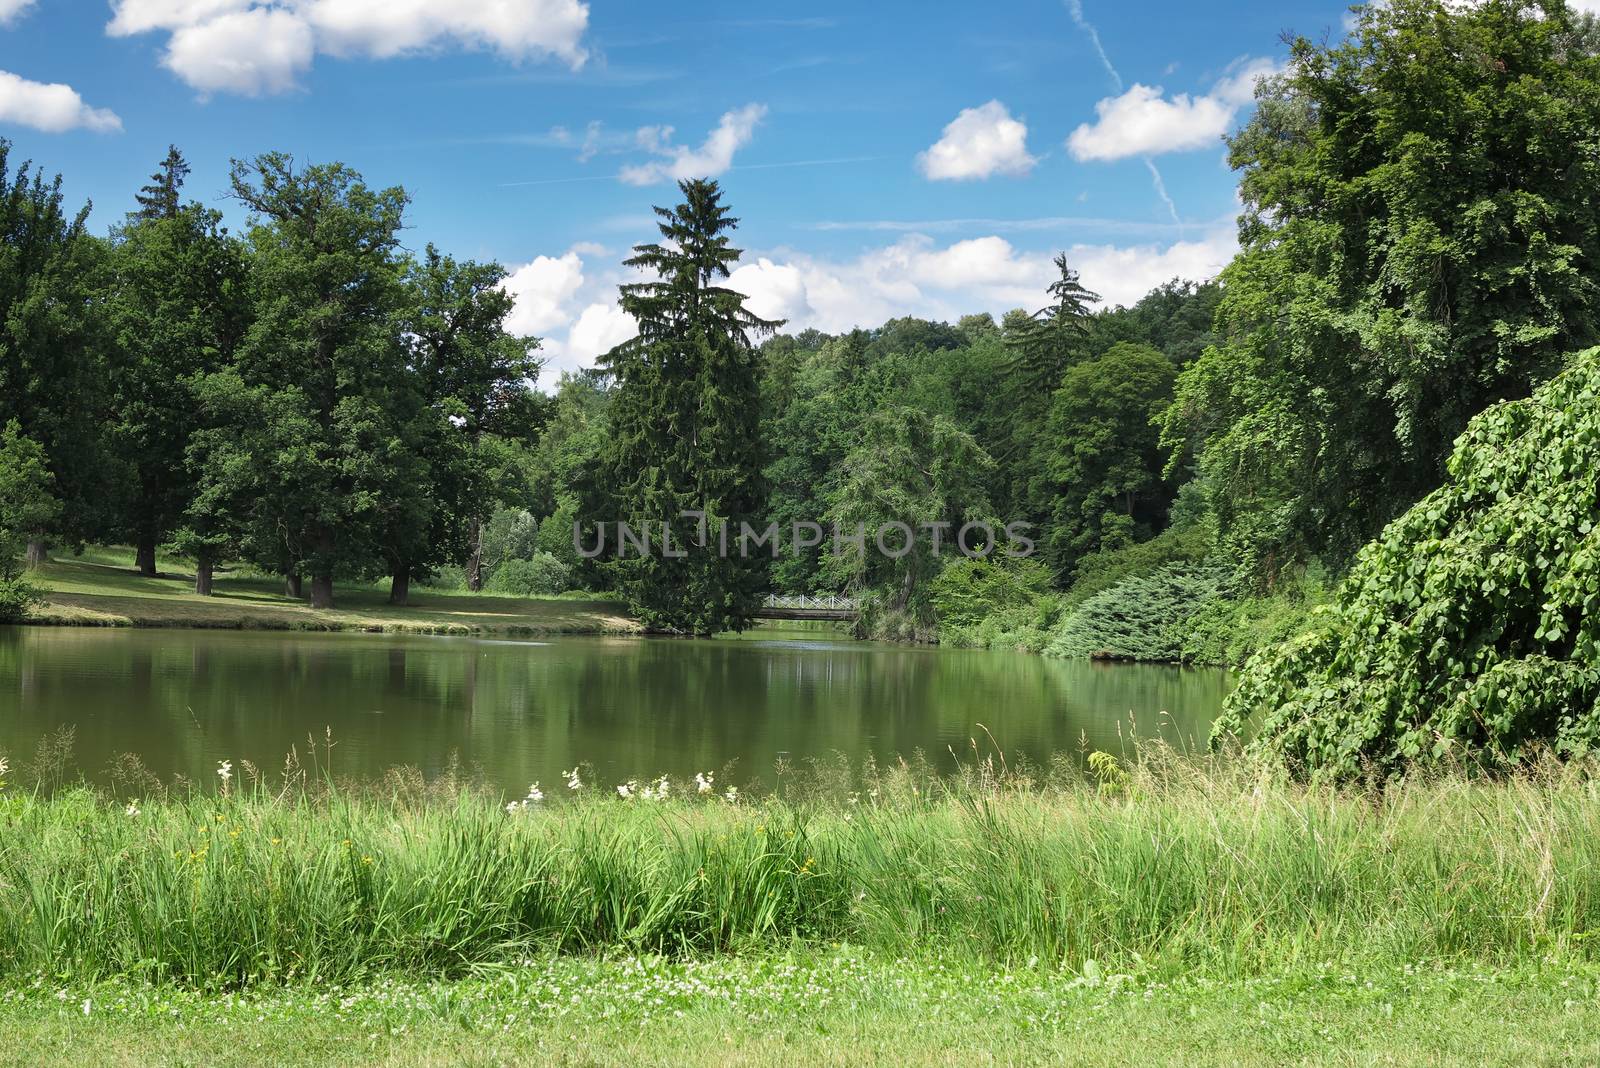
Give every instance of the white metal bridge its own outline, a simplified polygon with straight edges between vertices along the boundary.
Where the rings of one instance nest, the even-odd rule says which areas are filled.
[[[805,595],[769,595],[755,614],[756,618],[792,620],[822,620],[851,621],[857,617],[859,610],[858,602],[853,598],[836,595],[811,596]]]

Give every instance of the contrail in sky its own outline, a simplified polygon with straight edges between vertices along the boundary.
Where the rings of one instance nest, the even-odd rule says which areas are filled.
[[[1123,79],[1108,55],[1093,24],[1088,21],[1084,14],[1081,0],[1063,0],[1072,20],[1087,36],[1112,82],[1117,93],[1122,93],[1124,88]],[[1151,175],[1156,192],[1167,208],[1174,222],[1179,224],[1181,234],[1182,222],[1174,202],[1168,193],[1159,170],[1151,157],[1146,155],[1144,161]]]

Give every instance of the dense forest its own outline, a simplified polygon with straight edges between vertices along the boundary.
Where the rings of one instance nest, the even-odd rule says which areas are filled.
[[[1238,716],[1283,708],[1336,676],[1389,678],[1359,743],[1310,738],[1291,712],[1276,737],[1306,764],[1356,763],[1394,745],[1411,757],[1433,737],[1587,739],[1588,723],[1551,724],[1600,695],[1593,642],[1595,466],[1574,451],[1593,443],[1593,359],[1571,357],[1600,341],[1600,31],[1561,4],[1397,2],[1365,8],[1344,41],[1293,40],[1285,72],[1262,83],[1253,117],[1226,145],[1240,182],[1239,255],[1214,281],[1173,279],[1130,307],[1107,307],[1063,255],[1035,307],[941,323],[904,318],[834,336],[760,320],[722,282],[738,259],[734,219],[715,181],[681,182],[681,204],[659,208],[661,238],[626,261],[642,273],[620,295],[639,335],[542,394],[537,340],[510,335],[504,268],[401,247],[406,192],[372,187],[345,165],[302,165],[277,152],[233,164],[232,193],[251,214],[241,235],[184,193],[185,159],[173,148],[124,220],[98,236],[41,170],[0,160],[0,598],[14,619],[32,597],[24,563],[92,542],[131,545],[147,575],[163,553],[189,562],[202,594],[219,566],[268,571],[318,607],[333,604],[336,582],[388,578],[396,604],[424,582],[528,596],[575,588],[619,593],[652,628],[697,634],[745,626],[765,592],[855,593],[865,634],[1081,656],[1232,663],[1265,649],[1234,706]],[[905,553],[839,552],[832,538],[744,555],[637,553],[603,534],[614,523],[666,524],[668,544],[705,544],[750,525],[957,530],[970,523],[1027,525],[1032,555],[944,553],[921,537]],[[1573,538],[1513,553],[1517,526],[1482,526],[1483,499],[1565,502],[1518,521],[1565,524]],[[1466,622],[1460,597],[1397,579],[1439,555],[1493,601]],[[1486,725],[1479,696],[1511,687],[1514,728]],[[1432,608],[1456,620],[1425,648],[1408,620]],[[1407,720],[1418,701],[1455,709],[1450,730]]]

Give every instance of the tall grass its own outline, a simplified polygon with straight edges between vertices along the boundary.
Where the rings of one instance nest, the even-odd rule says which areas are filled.
[[[0,976],[98,977],[122,973],[219,987],[300,978],[346,979],[377,972],[450,974],[551,950],[702,953],[842,942],[889,954],[951,953],[987,959],[1240,976],[1301,965],[1459,961],[1494,964],[1589,957],[1600,918],[1600,781],[1591,765],[1548,765],[1499,782],[1448,776],[1375,790],[1315,790],[1262,777],[1243,763],[1149,751],[1124,768],[1101,764],[1101,781],[1009,775],[982,764],[963,777],[933,782],[904,766],[876,771],[842,789],[749,802],[677,787],[668,800],[628,800],[593,789],[508,812],[497,798],[469,788],[423,789],[396,779],[381,787],[270,789],[261,782],[226,793],[191,790],[132,806],[87,789],[0,793]]]

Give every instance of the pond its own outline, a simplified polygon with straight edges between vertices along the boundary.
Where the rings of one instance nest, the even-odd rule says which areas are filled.
[[[452,758],[518,793],[536,778],[548,788],[573,764],[586,761],[605,784],[668,773],[678,778],[735,765],[717,781],[769,780],[779,759],[796,764],[841,753],[855,766],[870,754],[882,761],[920,749],[942,770],[954,767],[950,749],[971,760],[971,740],[1040,762],[1087,747],[1118,751],[1129,731],[1200,745],[1232,682],[1225,671],[1049,660],[1031,655],[866,643],[825,631],[767,631],[710,640],[562,637],[539,642],[420,636],[33,627],[0,629],[0,752],[26,761],[40,740],[65,725],[75,728],[74,762],[92,780],[103,780],[110,761],[132,752],[163,779],[176,773],[207,780],[222,759],[279,769],[289,748],[331,730],[334,773],[372,777],[395,765],[414,765],[433,775]]]

